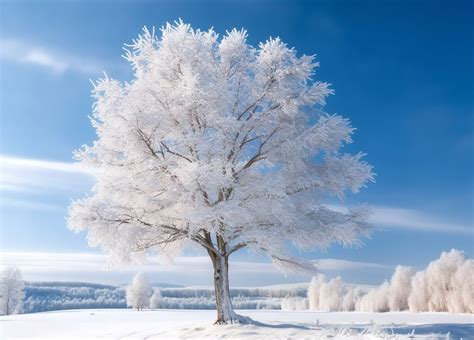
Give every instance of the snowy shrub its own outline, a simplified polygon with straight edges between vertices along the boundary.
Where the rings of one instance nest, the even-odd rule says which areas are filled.
[[[307,292],[309,303],[309,309],[312,310],[319,310],[320,306],[319,299],[321,286],[325,283],[325,279],[323,274],[319,274],[315,276],[312,279],[308,288],[308,294]]]
[[[307,310],[309,307],[308,303],[308,299],[304,298],[296,297],[286,297],[288,298],[283,298],[281,302],[281,309],[284,310]]]
[[[162,298],[160,289],[155,289],[150,299],[150,307],[154,309],[161,308],[161,300]]]
[[[390,284],[386,281],[380,286],[376,288],[370,290],[366,295],[362,296],[360,300],[356,304],[356,310],[364,312],[385,312],[389,311],[388,295],[390,291]]]
[[[388,297],[388,305],[390,311],[400,311],[408,309],[408,297],[410,293],[411,289],[411,282],[415,272],[414,268],[402,266],[397,266],[395,272],[392,277],[390,283],[390,291]]]
[[[331,312],[334,311],[341,311],[342,309],[343,300],[342,300],[344,293],[343,281],[338,277],[331,280],[327,283],[323,284],[320,289],[319,302],[319,310]]]
[[[270,298],[260,297],[261,298],[244,297],[236,298],[238,297],[232,299],[232,303],[235,309],[259,309],[270,310],[281,309],[281,299],[277,298]]]
[[[385,281],[382,285],[372,288],[365,292],[359,288],[346,285],[338,278],[327,281],[323,275],[318,275],[313,278],[308,288],[308,293],[309,306],[311,310],[329,311],[347,311],[380,312],[409,310],[415,312],[441,312],[446,311],[452,313],[474,313],[474,261],[466,258],[462,252],[454,249],[449,252],[443,252],[440,258],[431,262],[425,270],[416,273],[413,268],[398,265],[390,281]]]
[[[360,288],[356,287],[353,288],[349,287],[346,292],[343,298],[342,303],[342,311],[352,311],[356,310],[356,304],[364,293]]]
[[[417,272],[414,276],[411,282],[411,290],[408,299],[409,310],[413,312],[417,312],[428,311],[428,292],[426,289],[425,276],[425,272]]]
[[[323,274],[319,274],[313,278],[308,289],[308,295],[309,309],[321,311],[336,311],[353,310],[355,305],[355,296],[361,294],[348,286],[338,277],[327,282]]]
[[[425,271],[418,272],[412,280],[412,288],[408,300],[409,309],[416,312],[425,311],[435,312],[444,311],[455,313],[465,312],[470,313],[474,313],[474,261],[466,258],[462,252],[454,249],[449,252],[443,252],[440,258],[430,263]]]
[[[466,260],[457,270],[452,278],[452,282],[453,286],[458,288],[453,289],[448,300],[448,311],[455,313],[461,313],[459,312],[470,313],[474,313],[474,260]]]

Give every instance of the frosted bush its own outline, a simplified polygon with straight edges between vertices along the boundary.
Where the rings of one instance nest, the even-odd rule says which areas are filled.
[[[466,258],[463,252],[454,249],[449,252],[443,252],[439,259],[432,261],[425,270],[416,273],[413,268],[398,265],[391,279],[365,293],[360,289],[351,287],[343,283],[340,278],[333,279],[328,282],[322,274],[313,277],[307,292],[309,306],[310,310],[331,311],[347,311],[380,312],[409,310],[413,312],[441,312],[446,311],[452,313],[474,313],[474,261]]]
[[[307,294],[309,302],[309,309],[312,310],[319,310],[320,308],[319,299],[321,286],[325,284],[325,279],[324,275],[320,274],[319,274],[315,276],[314,276],[311,281],[309,286]]]
[[[160,289],[155,289],[150,299],[150,308],[157,309],[157,308],[161,308],[161,303],[162,297]]]
[[[356,308],[356,304],[364,293],[360,288],[354,287],[356,288],[348,288],[346,293],[343,298],[342,303],[342,310],[345,311],[354,311]]]
[[[410,293],[411,289],[411,282],[415,272],[413,268],[402,266],[397,266],[395,272],[392,277],[390,283],[390,289],[388,297],[388,306],[390,311],[400,311],[408,309],[408,297]]]
[[[319,304],[320,310],[325,311],[341,311],[342,307],[343,300],[342,299],[344,292],[343,281],[338,277],[331,280],[327,283],[323,284],[320,289]]]
[[[474,261],[466,258],[462,252],[454,249],[449,252],[443,252],[440,258],[430,263],[425,271],[418,272],[412,280],[412,288],[408,300],[409,309],[414,312],[427,311],[434,312],[447,311],[453,313],[467,312],[474,313],[474,301],[473,297],[474,285]]]
[[[458,269],[453,277],[454,286],[459,288],[454,290],[452,299],[448,299],[448,310],[451,312],[457,312],[474,313],[474,261],[468,258]]]
[[[284,310],[307,310],[309,307],[308,303],[308,299],[304,298],[296,297],[288,297],[281,300],[281,309]]]
[[[385,312],[389,311],[388,296],[390,292],[390,284],[386,281],[380,286],[376,288],[372,289],[365,295],[364,295],[356,305],[358,311],[367,312]]]

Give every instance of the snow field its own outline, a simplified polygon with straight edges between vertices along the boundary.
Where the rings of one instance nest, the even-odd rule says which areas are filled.
[[[219,339],[223,338],[240,339],[247,338],[270,339],[318,339],[322,338],[343,339],[446,339],[449,332],[450,339],[472,339],[474,332],[474,316],[470,314],[391,312],[385,313],[288,311],[241,310],[239,313],[252,318],[256,323],[247,325],[212,326],[217,312],[208,310],[154,310],[136,311],[128,309],[108,309],[106,310],[73,310],[6,316],[0,317],[1,333],[2,339],[116,339]]]

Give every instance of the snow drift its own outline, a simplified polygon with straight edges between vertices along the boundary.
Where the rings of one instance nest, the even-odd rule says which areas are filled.
[[[413,268],[402,266],[397,266],[391,280],[364,292],[360,287],[355,287],[345,284],[339,277],[328,281],[321,273],[313,278],[308,289],[309,308],[313,310],[326,311],[346,311],[381,312],[409,310],[413,312],[439,312],[462,313],[474,313],[474,261],[465,257],[464,253],[454,249],[449,252],[443,252],[439,259],[432,261],[425,270],[416,273]]]

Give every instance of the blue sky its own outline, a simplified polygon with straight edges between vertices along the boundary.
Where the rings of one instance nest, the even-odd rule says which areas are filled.
[[[88,248],[84,235],[75,235],[65,227],[66,210],[71,199],[83,196],[93,184],[91,177],[72,166],[72,151],[95,138],[87,117],[91,113],[90,80],[98,78],[104,69],[112,77],[127,81],[131,76],[130,68],[121,57],[123,45],[137,36],[144,25],[157,27],[180,18],[197,28],[206,29],[212,26],[221,33],[234,27],[248,29],[250,42],[255,45],[271,36],[279,36],[302,54],[316,54],[321,66],[317,73],[318,79],[332,83],[337,95],[330,97],[325,110],[349,117],[357,130],[348,151],[364,151],[377,174],[376,183],[370,185],[357,196],[348,196],[344,203],[365,202],[375,207],[373,221],[378,230],[358,250],[333,246],[325,253],[309,253],[304,256],[313,259],[335,259],[349,261],[343,266],[326,267],[330,275],[341,274],[345,279],[364,283],[379,282],[389,275],[394,265],[405,264],[421,268],[441,253],[452,248],[462,249],[470,258],[474,253],[473,177],[473,6],[471,1],[359,1],[225,1],[221,2],[185,1],[96,1],[0,1],[0,82],[1,138],[0,151],[2,168],[0,181],[1,243],[3,263],[19,262],[27,268],[26,275],[36,279],[80,279],[80,275],[50,270],[48,275],[34,259],[51,259],[51,253],[77,254],[71,261],[82,262],[82,253],[99,251]],[[265,284],[302,280],[301,276],[284,276],[268,270],[268,274],[254,275],[250,284]],[[187,284],[204,284],[199,273],[188,279],[168,275],[171,270],[154,273],[157,281],[175,280]],[[93,270],[87,269],[89,280],[113,281],[125,279]],[[253,261],[245,252],[237,256],[238,261]]]

